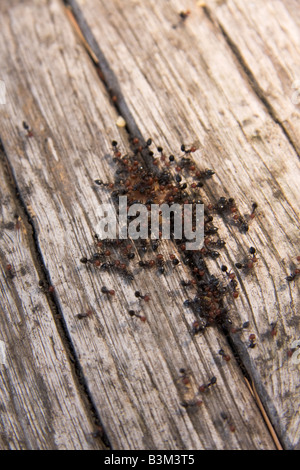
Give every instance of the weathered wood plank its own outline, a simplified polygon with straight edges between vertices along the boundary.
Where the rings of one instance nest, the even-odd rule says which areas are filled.
[[[300,26],[300,15],[299,6],[297,0],[282,0],[284,6],[289,13],[289,15],[297,24],[299,28]],[[296,38],[293,38],[293,42],[295,39]],[[297,79],[299,78],[298,76]]]
[[[179,288],[179,279],[187,276],[184,264],[170,276],[158,279],[153,272],[141,272],[131,284],[121,281],[118,275],[86,268],[78,262],[82,256],[94,253],[93,234],[99,220],[98,205],[110,200],[105,190],[95,190],[94,179],[112,180],[111,140],[117,138],[123,151],[128,151],[128,146],[116,124],[117,115],[84,50],[76,41],[59,2],[31,0],[21,4],[2,3],[1,27],[6,46],[1,48],[2,73],[7,85],[7,103],[1,117],[1,137],[23,201],[30,213],[44,262],[73,345],[81,365],[85,379],[113,449],[273,449],[274,445],[234,358],[229,363],[220,361],[219,348],[228,349],[226,341],[215,329],[210,329],[205,336],[192,337],[190,328],[195,316],[182,307],[186,294]],[[197,386],[208,381],[213,376],[217,377],[217,384],[203,399],[203,406],[185,410],[180,404],[183,400],[199,398]],[[138,289],[150,292],[152,301],[141,306],[133,293]],[[128,308],[140,309],[147,322],[128,316]],[[112,286],[117,294],[111,299],[101,292],[102,285]],[[191,382],[187,387],[183,384],[179,368],[186,368]],[[94,311],[89,317],[79,320],[77,315],[88,310]],[[21,126],[24,119],[32,130],[32,135]],[[160,247],[162,252],[170,247],[167,242]]]
[[[253,85],[257,92],[263,96],[276,120],[281,123],[300,155],[300,65],[299,61],[300,49],[299,4],[290,1],[274,0],[247,2],[242,2],[238,0],[209,0],[204,3],[211,16],[221,27],[235,51],[242,60],[244,65],[255,79]]]
[[[289,118],[289,132],[294,129],[293,137],[294,147],[249,82],[248,77],[220,30],[194,2],[185,2],[184,9],[191,12],[184,21],[179,16],[183,9],[182,1],[169,3],[153,1],[130,1],[125,4],[117,0],[111,2],[86,0],[70,1],[83,32],[100,61],[104,75],[109,82],[126,119],[127,115],[124,100],[143,136],[150,136],[171,154],[182,144],[198,139],[201,146],[194,158],[204,168],[212,168],[217,171],[217,177],[208,187],[208,196],[232,196],[237,201],[242,213],[249,213],[249,207],[254,202],[258,203],[257,218],[246,235],[242,235],[230,225],[221,226],[219,232],[228,242],[218,265],[224,263],[231,267],[242,259],[241,250],[246,257],[250,245],[257,248],[259,260],[253,272],[248,273],[236,271],[240,284],[241,294],[231,307],[233,318],[238,324],[248,320],[257,338],[257,346],[253,349],[249,348],[249,332],[231,336],[236,345],[280,438],[287,448],[299,448],[299,395],[298,391],[299,369],[288,357],[291,345],[299,336],[299,301],[297,280],[289,284],[286,279],[295,265],[298,253],[299,213],[297,183],[299,179],[299,161],[295,151],[297,127],[297,110],[278,96],[271,106],[291,110],[278,118],[282,124]],[[291,63],[289,77],[298,73]],[[265,62],[272,61],[265,50]],[[219,271],[212,264],[212,273]],[[300,57],[295,49],[292,56]],[[110,70],[102,57],[109,61]],[[275,323],[277,334],[272,330]]]
[[[59,335],[45,294],[39,286],[39,277],[30,248],[30,227],[22,215],[22,210],[16,201],[3,170],[3,155],[1,155],[0,170],[0,199],[1,203],[0,224],[0,332],[1,349],[0,380],[0,448],[5,449],[101,449],[105,447],[92,436],[96,429],[91,420],[92,416],[79,391],[73,376],[68,355]]]

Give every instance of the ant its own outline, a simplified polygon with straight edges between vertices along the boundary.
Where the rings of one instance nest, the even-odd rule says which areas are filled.
[[[121,153],[118,148],[118,142],[114,140],[111,142],[114,154],[115,157],[119,158],[121,157]]]
[[[159,147],[158,145],[157,150],[160,153],[161,157],[160,155],[160,160],[163,162],[165,162],[166,158],[166,156],[163,152],[163,149],[160,145]]]
[[[12,265],[11,264],[7,264],[5,268],[6,273],[8,278],[12,280],[15,276],[16,274],[14,270]]]
[[[228,422],[230,432],[235,432],[236,428],[232,420],[232,418],[225,413],[223,412],[221,412],[220,415],[223,420]]]
[[[88,311],[84,313],[80,313],[75,316],[79,319],[81,319],[91,317],[93,313],[92,310],[88,310]]]
[[[147,148],[151,146],[152,144],[152,139],[150,138],[148,138],[147,142],[146,140],[146,144],[145,148]]]
[[[113,268],[116,266],[112,263],[105,263],[107,262],[100,264],[102,265],[99,265],[99,263],[100,262],[96,261],[93,263],[97,266],[100,266],[100,268],[100,269],[105,270],[107,270],[111,268]]]
[[[240,231],[241,233],[245,233],[249,231],[249,225],[245,219],[241,216],[238,216],[237,221],[238,226],[239,224]]]
[[[182,407],[186,408],[195,407],[200,407],[203,403],[202,401],[197,399],[192,399],[194,400],[185,400],[180,403]]]
[[[250,219],[253,219],[255,217],[255,213],[258,206],[259,205],[255,202],[253,202],[252,205],[252,211],[249,216]]]
[[[192,325],[192,334],[193,336],[199,333],[204,331],[206,327],[204,320],[201,322],[197,320],[195,320]],[[191,303],[190,301],[189,306]]]
[[[211,169],[205,169],[203,173],[202,171],[202,177],[204,177],[206,179],[210,179],[215,173],[215,171]]]
[[[146,268],[151,268],[157,263],[153,260],[145,261],[140,260],[142,261],[139,261],[138,265],[141,267]]]
[[[235,273],[234,273],[231,271],[228,272],[228,270],[227,266],[223,265],[221,267],[221,271],[225,273],[230,280],[235,279]]]
[[[176,266],[180,263],[179,261],[174,254],[170,254],[170,259],[173,265]]]
[[[105,286],[104,285],[101,289],[101,292],[107,294],[111,296],[114,296],[115,295],[115,291],[113,289],[109,289]]]
[[[286,278],[287,281],[290,282],[291,282],[297,278],[300,273],[300,269],[296,268],[295,268],[293,272],[288,276]],[[300,262],[300,256],[297,256],[297,262]]]
[[[23,123],[23,127],[27,132],[27,137],[33,137],[33,133],[29,126],[28,125],[24,120]]]
[[[15,214],[14,216],[15,222],[16,220],[15,225],[15,230],[19,230],[21,227],[21,217],[17,214]]]
[[[94,183],[100,186],[107,187],[108,187],[113,183],[105,183],[101,180],[100,179],[96,179],[95,181],[94,179]]]
[[[188,373],[185,368],[180,368],[179,371],[182,375],[181,376],[181,382],[185,385],[189,385],[190,383],[190,379]]]
[[[183,287],[188,287],[192,286],[196,284],[196,282],[193,278],[192,280],[186,280],[188,281],[182,280],[180,282]]]
[[[239,226],[241,232],[244,233],[248,232],[249,228],[249,222],[255,218],[255,213],[258,206],[259,205],[255,202],[253,202],[252,205],[252,210],[250,214],[245,216],[246,218],[241,217],[243,216],[234,216],[234,218]]]
[[[300,270],[299,269],[295,269],[293,273],[292,273],[288,276],[286,278],[287,281],[290,282],[291,282],[296,279],[296,277],[300,274]]]
[[[237,269],[241,269],[250,270],[254,267],[254,262],[255,264],[258,260],[258,258],[256,256],[256,250],[254,247],[250,247],[249,250],[249,252],[252,257],[243,263],[236,263],[235,265]]]
[[[247,321],[243,323],[242,327],[236,328],[237,327],[232,327],[230,331],[231,331],[232,335],[233,334],[243,331],[243,330],[248,328],[250,324],[250,323],[251,322]]]
[[[255,349],[256,344],[255,339],[256,341],[256,337],[255,334],[250,334],[249,337],[249,348],[253,349],[254,347]]]
[[[220,349],[219,351],[219,355],[221,355],[227,363],[228,362],[232,359],[231,358],[230,355],[226,354],[223,349]]]
[[[140,291],[136,291],[135,293],[135,297],[142,299],[146,302],[148,302],[150,300],[150,296],[148,294],[144,295],[141,294]]]
[[[162,254],[158,254],[156,257],[157,260],[158,270],[159,273],[164,274],[165,270],[164,263],[164,259]]]
[[[195,144],[192,144],[190,148],[188,150],[184,144],[183,143],[181,146],[181,151],[184,152],[185,155],[189,155],[188,154],[196,152],[198,150],[199,146]]]
[[[55,287],[46,283],[42,280],[39,280],[38,285],[42,292],[45,293],[49,292],[50,294],[55,292]]]
[[[216,376],[212,377],[209,383],[207,384],[200,385],[198,389],[199,389],[199,392],[204,393],[202,392],[206,392],[208,388],[212,385],[216,384],[217,380]]]
[[[211,250],[206,247],[206,250],[205,255],[210,257],[212,259],[217,259],[220,255],[220,253],[219,252],[215,250]]]
[[[175,29],[180,25],[184,23],[190,14],[192,12],[189,10],[185,10],[187,11],[180,11],[179,14],[179,22],[176,24],[172,25],[172,28]]]
[[[273,338],[276,336],[277,336],[278,331],[277,328],[277,322],[272,322],[270,326],[271,326],[271,330],[270,333]]]
[[[146,317],[144,316],[139,315],[138,313],[133,310],[129,310],[128,312],[131,317],[135,316],[135,317],[139,318],[142,322],[145,322],[146,321]]]
[[[185,10],[187,11],[181,11],[179,14],[180,17],[182,21],[185,21],[190,14],[192,12],[189,10]]]

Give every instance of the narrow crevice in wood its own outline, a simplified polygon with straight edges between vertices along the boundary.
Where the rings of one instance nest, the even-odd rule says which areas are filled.
[[[223,331],[225,335],[228,345],[232,352],[238,365],[240,368],[245,378],[246,382],[251,389],[251,394],[254,396],[252,389],[252,385],[255,381],[248,372],[247,364],[242,360],[241,355],[237,346],[234,342],[230,336],[228,329],[224,328],[223,327]],[[264,411],[273,429],[270,433],[271,435],[275,434],[276,439],[273,438],[278,450],[285,450],[286,449],[284,445],[279,438],[277,433],[275,433],[275,429],[279,426],[275,426],[274,421],[273,423],[272,417],[264,407]],[[256,390],[258,397],[261,402],[261,396],[266,397],[268,396],[267,391],[264,389],[260,396],[259,392]],[[258,409],[261,415],[263,420],[265,420],[264,415],[260,407],[258,402],[255,400]],[[276,416],[278,418],[277,414],[275,410],[273,410],[273,416]],[[278,441],[281,449],[277,445],[276,441]],[[244,359],[245,357],[244,353],[243,355]]]
[[[111,450],[111,445],[103,427],[98,411],[95,405],[84,376],[80,362],[78,358],[64,319],[61,307],[55,293],[49,292],[45,292],[46,297],[59,335],[64,346],[70,365],[74,380],[76,384],[85,407],[95,430],[94,437],[101,439],[104,445]],[[39,275],[40,280],[47,286],[51,286],[51,280],[50,275],[45,265],[39,243],[34,221],[23,199],[20,191],[6,151],[0,137],[0,163],[6,169],[7,181],[15,197],[15,203],[18,208],[18,213],[22,215],[22,219],[26,221],[29,228],[28,233],[28,239],[30,246],[32,257],[35,263],[35,267]]]
[[[99,46],[84,18],[79,7],[78,7],[77,3],[71,0],[62,0],[62,1],[66,8],[70,8],[76,22],[83,36],[87,42],[98,62],[97,64],[91,54],[88,55],[97,69],[99,78],[103,83],[111,99],[111,103],[115,108],[119,114],[125,118],[127,124],[126,129],[129,135],[133,135],[143,141],[143,137],[124,98],[117,78],[111,68],[105,56]]]
[[[252,89],[258,98],[262,103],[266,109],[269,115],[276,124],[279,125],[282,131],[290,144],[294,150],[298,157],[300,157],[299,152],[296,145],[285,126],[278,117],[273,107],[268,100],[265,95],[258,82],[240,52],[238,47],[232,40],[220,23],[216,20],[214,20],[212,14],[210,10],[207,6],[204,6],[203,9],[207,17],[213,25],[217,25],[221,32],[226,42],[230,48],[232,52],[245,74],[250,85]]]
[[[99,78],[103,83],[111,99],[112,104],[119,114],[123,116],[126,122],[126,130],[128,134],[129,142],[133,137],[137,137],[144,145],[147,139],[142,134],[129,108],[123,95],[119,84],[118,79],[112,70],[107,59],[101,49],[85,19],[80,9],[75,0],[62,0],[65,6],[70,9],[79,28],[83,36],[92,52],[92,54],[87,50],[89,56],[92,62],[97,69]],[[236,56],[247,76],[255,93],[267,109],[268,112],[276,124],[280,125],[285,135],[297,154],[295,146],[286,130],[275,114],[273,109],[266,99],[263,93],[251,72],[247,67],[235,46],[229,42],[230,40],[220,26],[225,39]],[[240,370],[250,384],[253,380],[238,348],[230,336],[229,328],[224,327],[220,327],[219,331],[224,336]],[[145,165],[150,165],[146,155],[144,159]],[[210,20],[213,21],[206,7],[205,11]],[[213,196],[209,190],[210,197],[214,197]],[[272,418],[268,416],[269,419],[272,423]],[[96,62],[94,57],[97,58]]]

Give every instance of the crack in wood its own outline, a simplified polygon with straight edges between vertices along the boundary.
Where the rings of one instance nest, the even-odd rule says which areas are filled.
[[[147,139],[142,135],[121,91],[118,81],[98,43],[94,37],[92,32],[85,20],[80,8],[74,0],[62,0],[66,7],[68,17],[85,47],[89,56],[97,69],[100,70],[99,77],[112,99],[115,95],[118,99],[111,102],[118,112],[122,113],[127,123],[126,128],[129,139],[137,136],[144,146]],[[231,351],[232,352],[250,390],[257,403],[263,418],[266,423],[277,449],[282,449],[281,445],[269,418],[259,398],[257,391],[253,392],[254,386],[249,374],[237,347],[231,339],[228,328],[222,327],[220,330],[224,335]],[[282,129],[297,154],[295,146],[286,130],[280,121],[276,116],[272,107],[264,95],[253,75],[246,65],[237,48],[232,42],[220,25],[218,25],[227,43],[246,74],[251,85],[255,93],[265,106],[269,114],[272,118]],[[205,5],[203,9],[209,20],[213,23],[210,12]],[[149,163],[146,156],[145,164]],[[250,386],[251,382],[252,388]]]
[[[95,438],[100,438],[107,449],[111,449],[111,445],[103,427],[99,413],[95,405],[84,376],[80,362],[78,358],[71,338],[64,320],[63,313],[59,302],[54,292],[51,292],[51,278],[44,262],[42,253],[40,249],[38,235],[35,227],[35,223],[31,213],[26,203],[23,199],[16,180],[13,170],[1,139],[0,140],[0,163],[5,166],[7,170],[8,182],[15,197],[15,205],[19,208],[19,212],[26,221],[31,229],[31,233],[27,230],[33,260],[35,261],[35,267],[38,271],[41,283],[45,288],[44,293],[46,296],[49,307],[52,313],[53,319],[60,337],[64,346],[75,382],[80,393],[84,404],[90,419],[95,429]]]
[[[206,5],[202,7],[207,17],[213,25],[218,27],[222,34],[225,40],[232,52],[240,66],[244,72],[251,87],[256,95],[264,106],[269,115],[276,124],[279,125],[282,131],[290,144],[299,158],[300,156],[296,145],[288,131],[277,115],[275,110],[265,95],[257,80],[243,57],[238,47],[235,43],[230,37],[225,30],[218,20],[215,20],[209,8]]]

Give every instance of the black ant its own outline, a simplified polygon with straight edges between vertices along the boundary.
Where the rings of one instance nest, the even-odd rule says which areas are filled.
[[[250,270],[254,267],[254,265],[258,260],[258,258],[256,256],[256,250],[254,247],[250,247],[249,250],[249,252],[251,256],[251,258],[247,260],[243,263],[236,263],[235,265],[237,269],[241,269]]]
[[[109,289],[105,286],[104,285],[101,289],[101,292],[107,294],[111,296],[114,296],[115,295],[115,291],[113,289]]]
[[[142,260],[138,262],[138,265],[143,268],[153,268],[151,267],[155,266],[156,262],[154,260],[144,261],[142,261]]]
[[[287,281],[290,282],[291,282],[296,279],[296,277],[300,274],[300,270],[299,269],[295,269],[293,273],[292,273],[288,276],[286,278]]]
[[[179,261],[174,254],[171,254],[170,257],[171,263],[172,261],[173,266],[177,266],[180,262]]]
[[[197,283],[196,282],[193,278],[192,280],[186,280],[188,281],[182,280],[180,282],[183,287],[188,287],[193,286]]]
[[[175,29],[179,26],[184,23],[190,14],[192,12],[189,10],[185,10],[187,11],[180,11],[179,14],[179,22],[176,24],[172,25],[172,28]]]
[[[160,274],[164,274],[165,270],[164,263],[164,259],[162,254],[158,254],[156,258],[156,260],[158,267],[158,271]]]
[[[206,391],[207,391],[208,388],[212,385],[216,384],[217,380],[216,376],[212,377],[209,383],[207,384],[200,385],[198,389],[200,390],[198,391],[202,393]]]
[[[75,316],[79,319],[81,319],[91,317],[93,313],[92,310],[88,310],[88,311],[84,313],[80,313]]]
[[[148,302],[150,300],[150,296],[148,294],[144,295],[143,295],[138,291],[135,292],[135,297],[142,299],[146,302]]]
[[[256,337],[255,334],[250,334],[249,337],[249,348],[253,349],[254,347],[255,349],[256,344],[255,339],[256,341]]]
[[[15,276],[16,274],[14,270],[12,265],[11,264],[7,264],[5,268],[5,271],[8,278],[12,280]]]
[[[146,317],[139,314],[133,310],[130,310],[128,311],[129,315],[133,317],[134,316],[138,318],[142,321],[144,322],[146,321]]]
[[[229,362],[231,359],[230,355],[226,354],[224,350],[222,349],[220,349],[218,353],[220,354],[218,355],[221,355],[226,362]]]
[[[114,140],[113,140],[111,144],[112,144],[112,148],[113,148],[114,155],[116,158],[120,158],[121,157],[121,153],[118,148],[118,142]]]
[[[212,259],[217,259],[220,255],[220,253],[219,252],[215,250],[211,250],[206,247],[206,250],[205,255],[210,257]]]
[[[23,127],[27,132],[27,137],[33,137],[33,133],[29,126],[28,125],[24,120],[23,123]]]
[[[94,183],[100,186],[107,187],[111,185],[111,183],[105,183],[101,180],[100,179],[96,179],[95,181],[94,179]]]
[[[290,282],[291,282],[297,278],[300,273],[300,269],[296,268],[295,268],[293,272],[288,276],[286,278],[287,281]],[[296,258],[298,263],[299,261],[300,263],[300,256],[299,256]]]
[[[252,210],[249,216],[250,219],[253,219],[255,217],[255,213],[258,206],[259,205],[255,202],[253,202],[252,205]]]
[[[184,144],[182,144],[181,147],[181,151],[184,152],[185,155],[187,155],[191,153],[193,153],[197,151],[199,147],[196,144],[192,145],[191,146],[188,150]]]
[[[194,321],[192,325],[192,334],[193,336],[204,331],[206,327],[206,324],[204,319],[200,320],[202,321],[196,320]],[[191,303],[193,302],[189,301],[189,305],[191,305]]]
[[[181,11],[179,14],[180,17],[182,21],[185,21],[190,14],[192,12],[189,10],[185,10],[187,11]]]
[[[221,267],[221,271],[225,273],[230,280],[235,279],[235,273],[234,273],[231,271],[228,272],[228,270],[227,266],[223,265]]]

